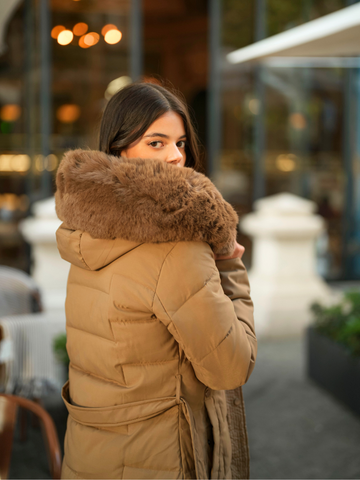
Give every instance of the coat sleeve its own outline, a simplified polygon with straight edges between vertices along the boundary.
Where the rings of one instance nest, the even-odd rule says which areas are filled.
[[[253,326],[253,311],[245,268],[237,262],[223,263],[217,268],[212,250],[206,242],[178,242],[168,254],[162,265],[154,297],[153,310],[156,315],[166,326],[184,351],[187,358],[191,362],[197,377],[201,382],[215,390],[230,390],[243,385],[247,380],[254,366],[256,351],[256,339]]]

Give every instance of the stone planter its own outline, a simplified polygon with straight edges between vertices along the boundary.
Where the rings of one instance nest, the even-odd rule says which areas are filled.
[[[323,388],[333,395],[340,401],[357,414],[360,415],[360,357],[352,357],[343,346],[335,342],[329,338],[317,332],[313,326],[309,326],[306,330],[307,370],[308,376]]]
[[[315,301],[322,302],[333,296],[332,291],[316,271],[316,255],[315,242],[324,229],[324,219],[315,213],[316,207],[315,203],[288,193],[283,193],[261,199],[254,203],[254,212],[243,217],[240,224],[242,231],[253,238],[253,252],[252,265],[249,275],[251,294],[254,305],[255,326],[258,337],[277,337],[302,336],[309,323],[309,307]]]

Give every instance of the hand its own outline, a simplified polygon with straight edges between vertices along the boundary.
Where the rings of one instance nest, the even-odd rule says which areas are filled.
[[[231,256],[221,255],[214,254],[215,258],[215,260],[220,260],[231,259],[239,257],[241,259],[243,254],[245,250],[245,247],[236,242],[235,249],[232,255]]]

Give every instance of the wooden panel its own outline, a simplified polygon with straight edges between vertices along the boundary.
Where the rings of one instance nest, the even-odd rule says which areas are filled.
[[[8,475],[10,464],[14,432],[16,421],[17,405],[11,402],[4,397],[0,397],[0,467],[0,478],[4,479],[8,478]]]

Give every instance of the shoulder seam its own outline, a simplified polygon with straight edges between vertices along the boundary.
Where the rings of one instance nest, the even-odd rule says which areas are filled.
[[[155,295],[157,295],[157,290],[163,267],[168,256],[174,249],[178,244],[180,242],[176,242],[175,244],[169,251],[164,258],[164,259],[160,267],[158,278],[155,286],[154,293],[153,297],[152,302],[151,308],[153,308],[154,303]]]

